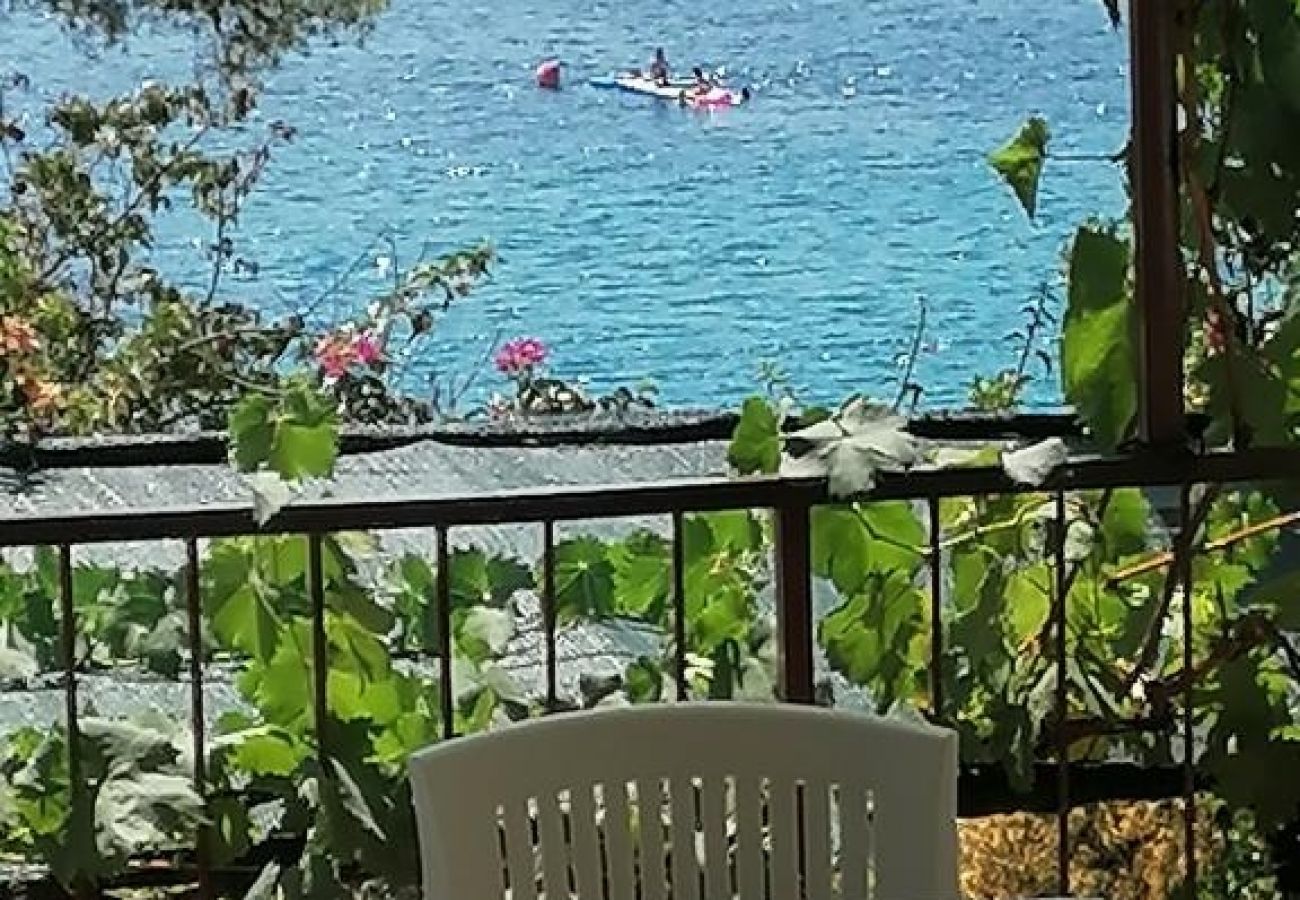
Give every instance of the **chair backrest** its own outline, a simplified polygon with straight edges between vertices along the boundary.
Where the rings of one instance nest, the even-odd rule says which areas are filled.
[[[413,755],[410,766],[427,900],[562,900],[800,900],[953,900],[958,897],[956,813],[957,739],[953,732],[853,713],[781,704],[695,703],[645,706],[555,716],[439,745]]]

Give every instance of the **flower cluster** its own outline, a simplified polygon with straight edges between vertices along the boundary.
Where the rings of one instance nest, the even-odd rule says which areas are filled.
[[[61,387],[38,374],[35,357],[40,349],[41,344],[37,330],[27,319],[16,315],[0,316],[0,364],[0,376],[7,370],[28,411],[40,415],[50,414],[57,411],[63,400],[63,392]]]
[[[371,366],[383,359],[382,342],[372,330],[354,333],[346,329],[324,336],[316,343],[313,354],[323,374],[330,379],[340,379],[353,365]]]
[[[518,378],[529,374],[545,362],[549,354],[547,346],[539,339],[531,337],[519,337],[511,340],[502,345],[493,358],[496,369],[511,378]]]
[[[0,356],[6,357],[28,355],[39,349],[39,340],[35,329],[28,321],[21,317],[12,315],[0,317]]]

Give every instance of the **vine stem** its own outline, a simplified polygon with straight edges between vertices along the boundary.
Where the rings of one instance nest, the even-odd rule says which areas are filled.
[[[1154,664],[1158,652],[1162,627],[1171,607],[1174,594],[1179,582],[1180,565],[1171,565],[1166,575],[1159,606],[1148,622],[1138,659],[1130,673],[1124,678],[1118,696],[1128,696],[1146,671]],[[1218,485],[1208,488],[1192,509],[1188,521],[1183,522],[1173,547],[1173,558],[1178,562],[1192,552],[1196,534],[1203,524],[1220,492]],[[1184,602],[1191,602],[1187,597]]]
[[[1213,230],[1213,216],[1207,192],[1193,166],[1200,157],[1200,99],[1193,52],[1189,38],[1190,30],[1184,27],[1180,41],[1185,74],[1180,99],[1186,118],[1180,165],[1192,208],[1197,236],[1198,268],[1203,272],[1209,292],[1212,310],[1221,318],[1224,342],[1224,374],[1235,443],[1241,443],[1246,434],[1239,383],[1235,373],[1234,352],[1238,338],[1235,326],[1237,316],[1227,302],[1218,268],[1216,239]]]
[[[1249,526],[1213,541],[1207,542],[1204,549],[1208,552],[1224,550],[1244,541],[1300,522],[1300,512],[1283,515]],[[1118,570],[1105,578],[1107,586],[1112,587],[1119,583],[1162,568],[1174,562],[1175,558],[1173,553],[1167,551],[1140,563]]]

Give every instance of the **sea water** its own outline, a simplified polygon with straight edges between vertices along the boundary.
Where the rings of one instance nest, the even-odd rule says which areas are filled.
[[[488,239],[501,255],[491,283],[448,310],[401,374],[413,391],[476,371],[495,340],[530,334],[550,344],[556,374],[587,379],[597,391],[650,378],[670,405],[727,405],[755,389],[760,363],[778,362],[802,398],[829,402],[856,390],[892,400],[923,303],[927,320],[914,373],[927,407],[960,406],[972,375],[1014,365],[1025,302],[1046,282],[1060,301],[1061,250],[1078,221],[1123,210],[1119,172],[1104,156],[1121,148],[1127,123],[1126,43],[1095,0],[1029,4],[1013,0],[717,0],[710,2],[596,0],[472,3],[395,0],[364,44],[317,42],[271,74],[258,121],[284,120],[299,129],[295,143],[278,151],[236,234],[238,252],[258,265],[225,280],[225,296],[257,304],[273,315],[305,310],[318,322],[356,312],[418,256]],[[55,22],[11,9],[0,13],[0,68],[29,75],[28,118],[61,91],[88,91],[101,97],[149,78],[184,77],[194,69],[190,44],[162,30],[90,57]],[[677,70],[700,64],[754,90],[752,105],[708,114],[592,87],[588,80],[647,62],[660,44]],[[1036,220],[1030,222],[984,160],[1030,113],[1046,116],[1055,135]],[[159,265],[198,288],[206,283],[201,248],[210,237],[183,214],[163,223],[155,253]],[[532,85],[532,67],[549,54],[565,62],[564,90],[545,93]],[[1031,389],[1034,406],[1060,403],[1056,377],[1043,377]],[[487,370],[468,392],[471,401],[502,384]],[[1054,328],[1043,347],[1055,356]]]

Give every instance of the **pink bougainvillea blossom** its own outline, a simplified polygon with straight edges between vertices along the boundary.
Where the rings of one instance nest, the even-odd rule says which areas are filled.
[[[380,361],[383,357],[383,352],[381,340],[373,331],[364,331],[354,339],[352,346],[357,362],[363,365],[372,365]]]
[[[340,334],[332,334],[321,338],[314,347],[314,356],[323,373],[327,378],[336,379],[343,377],[351,366],[358,361],[358,353],[354,343],[350,337]]]
[[[372,330],[357,333],[349,326],[339,331],[320,337],[314,348],[313,355],[323,374],[330,379],[341,379],[355,365],[371,366],[383,360],[383,349],[382,338]]]
[[[500,372],[514,378],[528,372],[544,363],[549,353],[547,346],[539,339],[531,337],[519,337],[511,340],[502,345],[494,357],[495,366]]]

